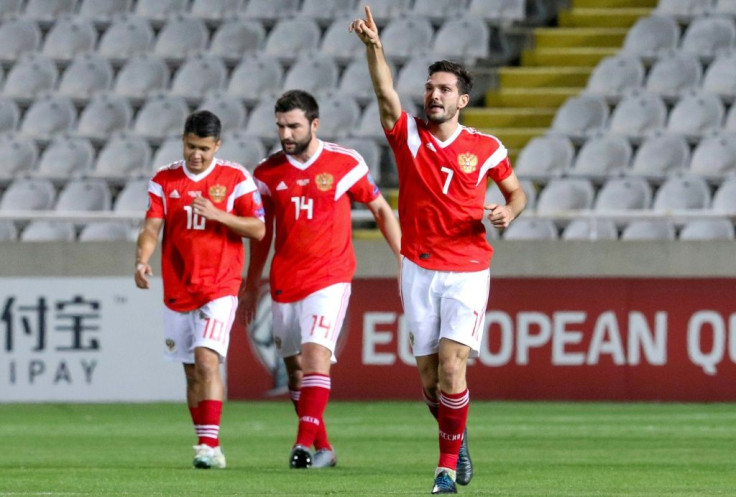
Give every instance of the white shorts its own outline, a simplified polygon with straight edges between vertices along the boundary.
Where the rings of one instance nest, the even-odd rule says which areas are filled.
[[[335,351],[345,316],[351,291],[351,283],[337,283],[317,291],[297,302],[287,303],[272,302],[273,326],[273,334],[278,353],[281,357],[289,357],[299,354],[303,343],[314,343],[322,345],[331,351],[331,363],[337,362]]]
[[[238,303],[237,296],[226,296],[214,300],[195,310],[186,312],[177,312],[165,307],[164,314],[164,327],[166,351],[165,356],[169,359],[189,364],[194,364],[194,348],[203,347],[213,350],[219,354],[221,362],[225,359],[229,345],[230,333]]]
[[[484,320],[488,301],[490,282],[490,273],[489,269],[473,272],[458,272],[427,270],[403,257],[401,273],[401,298],[414,356],[424,356],[438,353],[439,339],[446,338],[467,345],[471,350],[470,357],[478,357],[484,326]]]

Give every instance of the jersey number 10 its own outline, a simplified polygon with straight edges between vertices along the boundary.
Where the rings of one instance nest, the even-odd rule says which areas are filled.
[[[184,208],[187,214],[187,229],[200,230],[205,230],[205,225],[206,219],[195,212],[194,211],[192,205],[185,205]]]

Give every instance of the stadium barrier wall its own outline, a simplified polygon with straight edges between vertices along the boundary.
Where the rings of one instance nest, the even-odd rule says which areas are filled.
[[[733,242],[573,242],[553,241],[513,242],[497,241],[492,270],[491,294],[486,318],[487,338],[469,370],[472,394],[475,399],[527,399],[736,401],[732,380],[736,371],[736,308],[732,290],[736,281],[736,260]],[[109,242],[88,243],[0,243],[0,325],[3,354],[0,363],[0,401],[114,401],[183,400],[184,384],[180,366],[163,361],[160,279],[154,278],[154,288],[146,293],[135,288],[132,278],[134,244]],[[334,366],[333,399],[419,398],[419,382],[408,345],[395,279],[396,265],[383,240],[356,240],[358,267],[338,363]],[[268,299],[262,298],[258,325],[247,333],[242,322],[233,331],[227,370],[230,399],[262,398],[283,393],[284,379],[267,336]],[[44,307],[45,338],[43,344],[36,330]]]

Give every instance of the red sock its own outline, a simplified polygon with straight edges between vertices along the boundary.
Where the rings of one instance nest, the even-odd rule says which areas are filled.
[[[438,420],[439,410],[439,402],[436,400],[429,397],[426,390],[422,389],[424,400],[428,407],[430,412],[436,420]]]
[[[195,425],[198,437],[198,443],[207,445],[213,447],[219,446],[219,435],[221,415],[223,402],[218,400],[202,400],[198,406],[199,412],[199,424]]]
[[[455,470],[457,465],[458,454],[462,443],[463,434],[465,430],[467,418],[469,402],[469,393],[467,389],[465,391],[455,394],[449,394],[441,392],[438,414],[439,436],[439,443],[440,453],[438,467],[444,467]]]
[[[320,430],[324,430],[323,416],[329,397],[331,386],[331,381],[329,375],[315,374],[308,374],[303,377],[301,390],[297,410],[299,418],[298,430],[296,443],[310,448],[314,443]]]
[[[316,434],[314,442],[314,446],[316,450],[326,449],[331,450],[332,448],[328,438],[325,426],[324,420],[323,419]],[[289,394],[298,416],[298,404],[300,396],[300,390],[289,389]]]

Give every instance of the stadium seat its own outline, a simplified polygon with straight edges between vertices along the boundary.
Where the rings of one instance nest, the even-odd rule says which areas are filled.
[[[134,14],[147,19],[156,27],[160,27],[171,17],[183,14],[187,11],[189,4],[189,0],[136,0]]]
[[[666,105],[661,97],[653,93],[640,90],[633,90],[626,93],[613,110],[608,126],[608,131],[613,134],[627,137],[633,143],[637,143],[647,134],[664,128],[667,120],[667,109]]]
[[[736,41],[736,25],[733,20],[725,17],[715,17],[707,16],[705,17],[699,17],[691,21],[681,38],[680,50],[684,52],[698,57],[705,62],[709,62],[715,57],[719,50],[733,48]]]
[[[5,211],[17,210],[21,211],[26,210],[48,210],[53,209],[56,199],[56,191],[52,182],[46,179],[34,178],[19,178],[12,181],[4,193],[0,202],[0,210]]]
[[[424,86],[428,77],[428,67],[437,59],[430,54],[424,53],[413,56],[404,63],[395,78],[395,87],[397,92],[402,98],[402,104],[407,105],[410,101],[418,105],[423,105],[424,91]]]
[[[686,139],[679,135],[667,133],[660,130],[647,135],[636,151],[629,174],[642,177],[652,181],[662,181],[670,175],[682,173],[686,170],[690,162],[690,148]]]
[[[667,130],[672,133],[681,134],[693,142],[697,142],[704,133],[721,128],[723,124],[725,113],[724,105],[718,97],[714,95],[697,92],[693,92],[682,97],[675,105],[668,116]]]
[[[675,227],[671,220],[667,219],[654,219],[650,220],[635,220],[628,223],[624,228],[621,235],[621,240],[629,241],[658,240],[675,240],[676,236],[676,232]]]
[[[97,93],[90,100],[80,115],[76,131],[77,135],[90,139],[98,145],[102,145],[112,133],[128,129],[132,121],[133,109],[126,97],[110,93]]]
[[[509,226],[503,233],[503,240],[554,240],[558,239],[558,230],[553,221],[547,219],[527,218],[522,216],[512,222]]]
[[[51,59],[35,53],[29,53],[21,57],[12,67],[7,75],[3,89],[3,95],[14,99],[20,104],[28,105],[40,95],[54,90],[59,78],[59,72],[56,65]]]
[[[103,146],[98,155],[93,170],[88,175],[104,179],[111,184],[119,184],[136,175],[148,174],[152,155],[151,148],[147,141],[142,137],[126,133],[113,133]]]
[[[385,140],[385,134],[381,125],[379,112],[377,102],[374,100],[373,102],[369,103],[362,113],[357,126],[353,131],[353,136],[357,137],[370,138],[376,140]]]
[[[341,65],[349,65],[354,62],[361,61],[365,67],[366,65],[364,58],[364,45],[356,35],[355,33],[349,31],[347,28],[353,18],[340,17],[335,19],[327,29],[322,39],[320,46],[320,52],[330,56]]]
[[[326,27],[334,23],[335,19],[345,18],[346,19],[353,19],[352,15],[355,9],[356,0],[303,0],[298,16],[309,18],[315,21],[322,27]],[[346,32],[349,22],[343,25]],[[351,33],[353,37],[357,39],[356,35]]]
[[[368,138],[351,137],[349,138],[342,138],[339,143],[342,146],[356,150],[361,156],[367,164],[370,173],[376,183],[380,185],[382,177],[381,170],[381,148],[375,140]]]
[[[736,50],[732,51],[728,51],[717,56],[714,60],[708,67],[705,73],[702,84],[702,92],[716,95],[726,102],[733,102],[736,97]]]
[[[592,183],[586,179],[578,178],[558,178],[550,181],[540,192],[537,200],[536,211],[539,213],[548,213],[560,211],[582,210],[589,209],[593,206],[594,196],[594,189]]]
[[[62,74],[58,86],[57,93],[62,96],[71,98],[78,104],[85,104],[95,92],[111,89],[115,72],[108,60],[93,53],[84,53],[76,56]]]
[[[520,178],[520,184],[527,197],[527,204],[525,208],[525,212],[536,210],[537,198],[537,192],[533,182],[530,179]],[[486,190],[484,202],[484,205],[495,204],[504,205],[506,201],[500,190],[495,184],[491,184]]]
[[[55,207],[56,212],[85,211],[107,211],[111,209],[111,192],[109,186],[104,180],[96,179],[80,179],[67,182],[60,192]]]
[[[355,98],[362,105],[366,105],[375,99],[375,95],[369,72],[368,66],[363,58],[355,57],[342,72],[337,90],[342,94]],[[396,70],[393,64],[388,61],[392,74],[396,75]]]
[[[133,227],[129,223],[121,221],[110,221],[108,222],[91,222],[86,224],[82,229],[77,240],[81,242],[108,241],[129,241],[133,239],[131,234]]]
[[[400,64],[405,62],[414,56],[425,52],[430,48],[434,35],[433,27],[428,18],[415,15],[401,17],[390,20],[382,31],[381,36],[384,46],[390,47],[385,56],[396,63]]]
[[[21,55],[38,51],[41,45],[42,32],[35,20],[19,18],[5,21],[0,24],[0,62],[7,64],[11,64],[17,60]]]
[[[613,178],[606,181],[596,196],[594,204],[594,210],[601,211],[632,210],[645,210],[650,209],[652,200],[652,188],[646,179],[638,177],[623,177],[619,178]]]
[[[725,218],[718,218],[716,219],[701,219],[688,221],[681,230],[679,236],[679,240],[699,240],[703,241],[714,240],[732,240],[736,237],[733,222]]]
[[[338,66],[331,56],[316,52],[302,55],[286,72],[283,85],[285,89],[291,89],[298,88],[309,92],[313,94],[319,91],[329,91],[337,88],[339,72]]]
[[[586,178],[596,182],[601,182],[608,178],[625,174],[633,154],[631,145],[625,137],[600,132],[588,138],[583,144],[577,154],[572,168],[569,172],[570,176]]]
[[[76,240],[76,234],[74,226],[71,222],[51,221],[47,221],[37,220],[30,223],[25,227],[20,236],[20,240],[24,242],[40,242],[59,241],[72,242]]]
[[[243,99],[247,106],[255,106],[261,99],[274,98],[283,86],[284,70],[277,57],[273,57],[260,52],[255,52],[245,55],[231,73],[227,86],[226,92],[231,96]]]
[[[0,220],[0,241],[16,241],[18,238],[18,232],[17,228],[13,222],[8,220]]]
[[[467,10],[467,14],[480,19],[490,25],[504,26],[523,22],[526,17],[526,0],[470,0]]]
[[[561,238],[564,240],[587,240],[591,241],[600,240],[614,240],[618,239],[618,232],[614,220],[592,216],[590,217],[573,219],[564,229]]]
[[[213,90],[206,93],[205,97],[198,107],[198,110],[209,110],[218,116],[224,130],[233,130],[245,127],[247,112],[243,101],[241,98],[227,94],[224,90]]]
[[[54,60],[58,63],[67,63],[72,60],[75,56],[89,52],[94,51],[97,41],[98,36],[97,31],[91,21],[74,16],[70,16],[58,20],[54,23],[45,37],[41,51],[42,55],[46,56]]]
[[[695,147],[693,151],[689,169],[689,172],[702,177],[709,181],[716,182],[720,182],[728,176],[736,174],[736,141],[733,135],[728,135],[719,131],[715,131],[704,136]]]
[[[246,136],[256,138],[262,140],[264,144],[267,148],[273,145],[277,140],[277,130],[275,122],[274,101],[270,100],[264,100],[254,107],[249,114],[248,121],[243,131]]]
[[[661,185],[655,194],[653,202],[653,209],[657,211],[684,210],[689,210],[706,209],[710,206],[711,198],[710,190],[707,184],[703,178],[692,175],[677,175],[669,178]]]
[[[16,102],[12,98],[5,96],[0,96],[0,135],[16,131],[17,128],[20,121],[20,109]]]
[[[696,17],[706,14],[710,11],[712,4],[712,0],[659,0],[653,13],[671,16],[684,24],[688,23]]]
[[[91,21],[99,28],[107,28],[112,21],[114,17],[125,14],[130,12],[133,4],[133,0],[81,0],[78,11],[78,16],[83,19],[87,19]]]
[[[170,91],[170,95],[185,97],[190,104],[195,104],[202,100],[207,91],[216,90],[224,88],[227,81],[227,69],[223,60],[217,57],[201,54],[189,58],[179,67],[173,77]]]
[[[193,0],[189,10],[189,14],[194,17],[201,18],[213,26],[217,26],[225,20],[234,18],[242,7],[244,0]]]
[[[166,137],[174,135],[181,136],[186,118],[190,111],[185,98],[161,93],[151,95],[146,100],[134,119],[133,133],[146,137],[152,143],[159,142]]]
[[[135,105],[141,105],[144,100],[153,94],[165,91],[168,87],[170,79],[170,70],[164,59],[153,55],[143,54],[134,57],[127,61],[119,71],[114,83],[113,92],[128,99]]]
[[[246,53],[255,52],[261,50],[265,41],[266,34],[265,29],[261,23],[256,21],[237,18],[223,22],[214,33],[207,53],[211,56],[222,58],[230,67],[238,63]]]
[[[58,184],[62,184],[72,178],[79,178],[85,175],[92,169],[95,153],[94,148],[89,140],[65,134],[61,134],[54,138],[44,150],[39,159],[37,168],[33,173],[34,177],[47,179]]]
[[[546,182],[553,178],[562,176],[571,168],[576,150],[570,139],[563,135],[549,134],[532,138],[524,147],[519,154],[514,167],[516,174],[520,177],[542,182]]]
[[[57,134],[73,131],[77,121],[77,111],[71,99],[67,97],[56,95],[50,95],[37,98],[25,113],[20,126],[20,132],[41,142],[49,140]]]
[[[179,15],[172,17],[168,18],[158,35],[154,43],[153,53],[166,59],[170,64],[179,65],[187,58],[205,50],[209,41],[209,30],[201,19]]]
[[[736,177],[731,177],[722,182],[720,186],[717,189],[712,200],[711,210],[715,212],[732,214],[736,213]]]
[[[149,172],[155,172],[161,167],[183,159],[183,147],[181,135],[172,135],[163,140],[155,151],[153,155],[151,167]]]
[[[0,135],[0,184],[7,184],[14,179],[28,176],[35,167],[38,157],[38,148],[34,140],[14,133],[4,133]]]
[[[380,28],[386,25],[392,19],[405,16],[410,11],[412,0],[371,0],[370,5],[374,20]],[[366,3],[358,1],[353,13],[352,18],[364,18],[365,14],[364,7]]]
[[[113,21],[101,37],[97,51],[98,55],[108,59],[116,66],[127,64],[130,59],[149,54],[153,46],[155,37],[153,29],[149,21],[143,17],[128,15],[116,16]]]
[[[268,27],[274,25],[277,21],[295,16],[299,10],[300,0],[249,0],[243,11],[245,18],[256,20]]]
[[[623,54],[636,56],[646,63],[650,63],[658,58],[661,54],[673,52],[678,47],[680,36],[680,29],[677,23],[672,17],[663,15],[653,15],[649,17],[642,17],[636,20],[634,24],[627,32],[621,52]]]
[[[467,1],[449,0],[415,0],[411,9],[408,13],[410,17],[425,17],[429,19],[436,25],[441,25],[447,20],[462,16],[465,12]]]
[[[592,133],[604,128],[609,116],[609,108],[604,98],[600,97],[582,95],[567,99],[557,111],[550,127],[550,131],[566,135],[575,143],[582,143]]]
[[[645,69],[638,57],[625,54],[606,57],[596,66],[588,80],[584,94],[604,97],[610,103],[617,103],[626,91],[635,88],[643,87],[645,76]]]
[[[58,19],[67,15],[74,14],[78,0],[27,0],[23,13],[23,17],[38,22],[42,29],[53,25]]]
[[[459,18],[447,20],[440,26],[431,44],[431,52],[437,58],[460,61],[469,66],[475,66],[479,60],[487,59],[490,54],[491,32],[487,24],[481,19],[477,17],[466,16]]]
[[[19,17],[22,12],[22,8],[25,0],[2,0],[0,3],[0,19],[10,19]]]
[[[114,212],[120,213],[125,212],[131,213],[136,212],[144,213],[147,210],[149,201],[148,190],[149,179],[136,179],[127,181],[125,185],[115,199],[114,206]]]
[[[658,94],[667,102],[673,102],[688,90],[699,88],[703,73],[702,66],[698,58],[689,54],[680,52],[675,52],[666,56],[660,57],[652,66],[646,80],[646,90]]]
[[[357,101],[351,98],[333,91],[334,92],[320,92],[317,98],[319,103],[320,113],[320,124],[318,132],[319,136],[327,141],[337,142],[349,135],[355,127],[360,119],[361,111]]]
[[[712,14],[720,16],[724,16],[732,18],[736,18],[736,1],[732,0],[715,0],[714,5],[712,9]]]
[[[247,168],[249,171],[253,171],[258,164],[266,157],[266,150],[262,142],[258,139],[246,136],[242,131],[224,134],[221,146],[216,155],[220,159],[226,160],[240,164]]]
[[[264,47],[264,52],[268,55],[276,57],[284,63],[290,64],[298,60],[303,52],[318,51],[321,35],[320,29],[316,22],[310,19],[300,18],[287,19],[279,20],[267,36]]]

